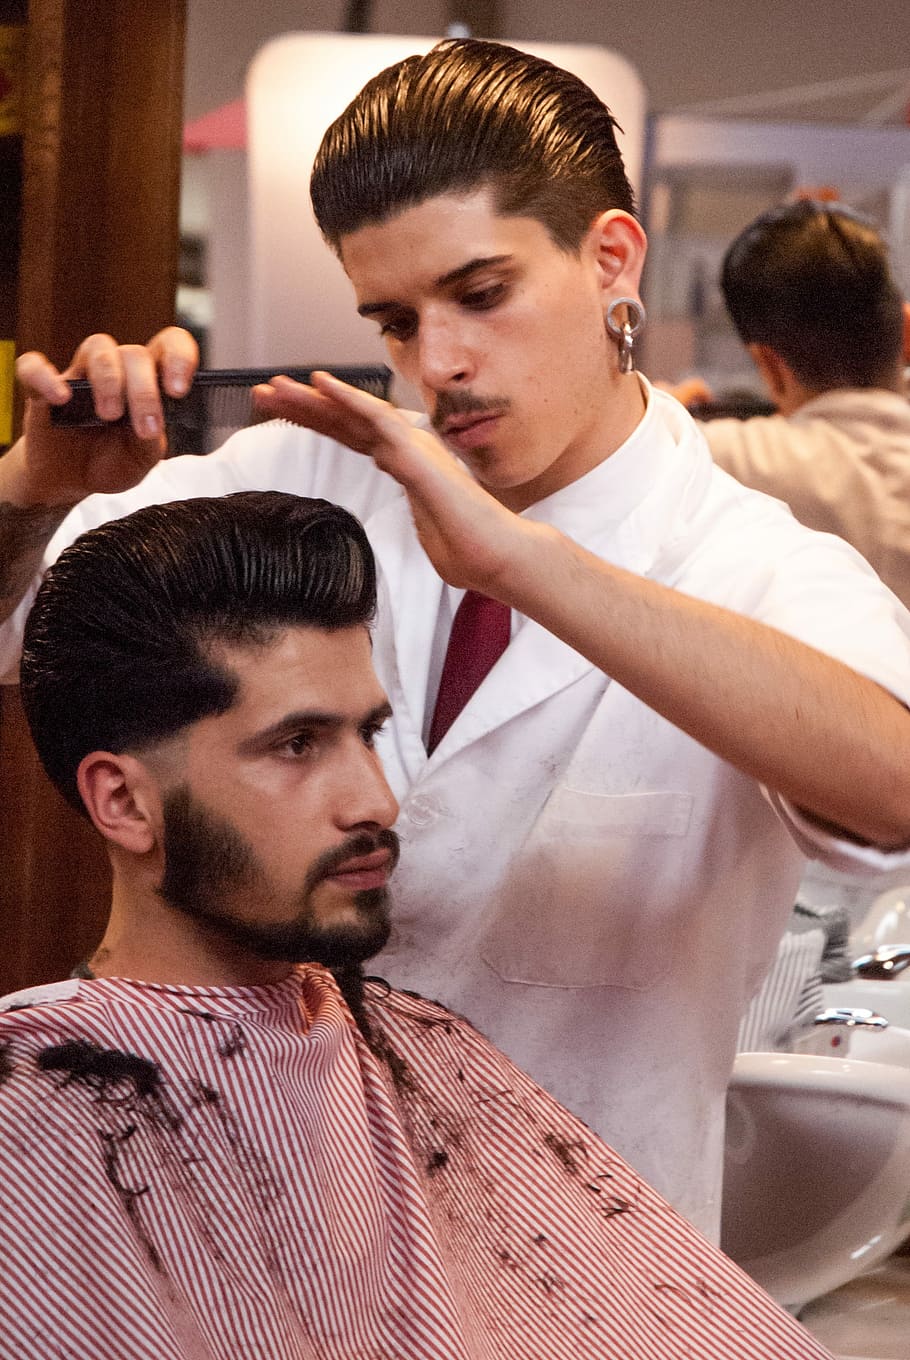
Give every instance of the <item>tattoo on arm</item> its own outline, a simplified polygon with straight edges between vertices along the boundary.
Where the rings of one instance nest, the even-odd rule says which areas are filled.
[[[0,618],[5,617],[12,611],[25,591],[31,578],[37,569],[45,546],[56,529],[69,512],[70,507],[41,505],[21,507],[0,501]]]

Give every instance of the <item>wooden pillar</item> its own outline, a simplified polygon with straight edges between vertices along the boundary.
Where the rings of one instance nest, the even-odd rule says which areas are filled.
[[[179,205],[185,0],[31,0],[28,42],[29,67],[24,127],[24,173],[19,294],[19,347],[39,347],[63,362],[86,332],[103,328],[123,339],[142,340],[173,319],[179,240]]]
[[[178,251],[185,0],[29,0],[22,128],[22,193],[19,220],[17,349],[41,349],[60,364],[65,363],[81,337],[103,329],[124,340],[140,341],[173,320]],[[98,940],[108,909],[109,875],[101,843],[92,829],[57,796],[40,770],[24,725],[16,689],[0,690],[0,992],[63,976]]]

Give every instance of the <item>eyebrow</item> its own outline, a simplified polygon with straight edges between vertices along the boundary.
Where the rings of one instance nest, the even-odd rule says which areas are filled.
[[[278,721],[239,743],[237,750],[240,755],[254,754],[277,741],[304,731],[328,731],[340,729],[347,725],[348,720],[335,712],[313,709],[295,711],[286,715]],[[391,704],[386,700],[357,720],[357,727],[382,725],[392,714]]]
[[[486,267],[500,265],[511,261],[512,256],[508,254],[494,256],[475,258],[433,280],[433,289],[441,290],[460,282],[475,272]],[[358,306],[358,313],[365,318],[391,310],[401,304],[391,301],[366,303]]]

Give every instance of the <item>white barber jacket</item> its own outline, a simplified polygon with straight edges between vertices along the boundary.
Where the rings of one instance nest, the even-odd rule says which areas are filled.
[[[855,870],[893,865],[897,858],[831,839],[660,717],[535,623],[518,617],[511,645],[428,760],[421,738],[441,582],[419,546],[402,493],[366,460],[289,425],[277,423],[237,435],[220,454],[165,462],[130,494],[91,498],[70,515],[49,548],[50,559],[82,528],[147,502],[261,486],[329,497],[363,517],[382,570],[374,659],[395,711],[380,751],[401,807],[402,858],[395,879],[394,938],[369,970],[459,1010],[610,1143],[707,1234],[718,1232],[724,1100],[740,1015],[771,960],[800,880],[804,851]],[[742,487],[715,467],[691,419],[671,397],[650,391],[646,416],[628,441],[598,468],[525,513],[556,526],[611,562],[767,622],[806,640],[910,701],[910,618],[848,544],[804,529],[780,503]],[[24,606],[0,638],[8,667],[14,662]]]

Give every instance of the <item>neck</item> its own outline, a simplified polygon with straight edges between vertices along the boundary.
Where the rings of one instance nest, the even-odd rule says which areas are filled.
[[[592,417],[588,427],[538,478],[516,487],[486,489],[507,508],[518,514],[522,511],[578,480],[613,454],[633,433],[643,418],[646,408],[644,390],[635,372],[623,375],[613,373],[600,399],[592,402]]]
[[[124,879],[115,866],[111,913],[104,936],[88,965],[94,977],[124,977],[163,984],[208,987],[231,986],[259,986],[281,981],[290,974],[294,966],[291,962],[263,960],[218,935],[215,931],[166,904],[154,889],[157,876],[144,874],[139,882]]]

